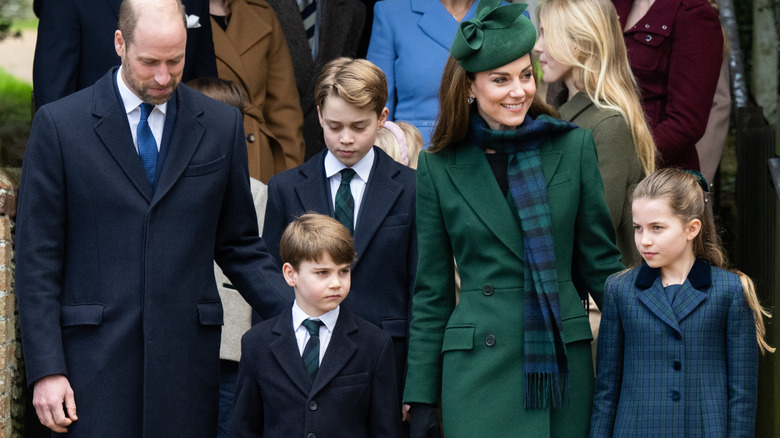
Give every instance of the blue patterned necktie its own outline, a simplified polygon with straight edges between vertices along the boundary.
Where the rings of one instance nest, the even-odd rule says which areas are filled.
[[[350,183],[356,173],[352,168],[345,168],[340,171],[341,175],[341,182],[336,194],[334,213],[336,218],[349,230],[350,234],[354,234],[354,199],[351,192]]]
[[[141,116],[137,128],[137,142],[139,154],[143,164],[146,175],[151,185],[154,187],[157,164],[158,151],[156,142],[149,125],[148,121],[148,117],[154,108],[153,104],[143,103],[140,105],[141,111]]]
[[[301,323],[309,333],[310,337],[305,346],[302,357],[306,372],[311,382],[313,382],[319,367],[320,345],[320,339],[319,335],[320,327],[325,324],[320,320],[306,319]]]
[[[299,7],[307,39],[311,48],[314,48],[315,37],[316,15],[316,0],[301,0],[299,3]]]

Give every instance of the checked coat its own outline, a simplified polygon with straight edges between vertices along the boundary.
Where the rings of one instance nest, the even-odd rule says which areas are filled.
[[[659,269],[650,268],[645,264],[631,270],[611,276],[606,285],[597,359],[597,379],[590,437],[752,437],[755,423],[758,362],[758,350],[753,314],[746,301],[739,277],[735,274],[709,265],[706,261],[698,259],[671,306],[662,287]]]

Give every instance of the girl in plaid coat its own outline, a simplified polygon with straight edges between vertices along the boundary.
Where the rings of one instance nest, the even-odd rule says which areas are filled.
[[[638,185],[633,194],[632,207],[636,246],[645,262],[639,266],[612,276],[607,280],[597,359],[597,378],[590,437],[752,437],[754,432],[759,352],[774,351],[764,340],[764,316],[770,316],[759,304],[752,281],[741,272],[725,270],[725,256],[706,205],[708,195],[706,182],[699,172],[664,169],[649,176]]]

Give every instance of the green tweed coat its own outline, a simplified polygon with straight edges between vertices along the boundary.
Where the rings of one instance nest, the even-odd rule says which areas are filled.
[[[563,90],[564,96],[559,96],[555,103],[561,103],[560,108],[561,118],[571,122],[582,128],[591,130],[598,154],[598,164],[604,184],[605,197],[616,232],[616,244],[623,255],[622,262],[627,266],[637,266],[641,260],[635,246],[631,207],[629,200],[633,187],[641,181],[645,175],[635,147],[632,135],[626,119],[616,110],[598,108],[585,92],[579,92],[567,102],[568,90]]]
[[[523,238],[516,209],[502,194],[482,149],[465,143],[436,153],[421,153],[417,173],[418,270],[413,305],[405,401],[434,404],[442,403],[445,437],[450,438],[469,437],[587,437],[592,404],[593,372],[590,344],[592,337],[587,315],[575,288],[575,283],[587,289],[601,306],[605,280],[610,274],[622,269],[619,252],[614,243],[614,231],[606,204],[593,141],[589,131],[576,129],[545,140],[541,150],[542,165],[547,185],[556,258],[564,339],[570,368],[571,407],[525,410],[523,370]],[[453,258],[457,263],[462,282],[459,301],[456,306]]]

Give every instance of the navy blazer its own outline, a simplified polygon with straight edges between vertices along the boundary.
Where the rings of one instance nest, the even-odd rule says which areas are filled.
[[[412,290],[416,273],[417,253],[417,241],[415,221],[415,171],[396,162],[380,149],[374,146],[375,159],[358,215],[354,236],[357,260],[353,265],[351,291],[341,306],[348,308],[357,315],[380,327],[393,338],[399,376],[403,377],[405,368]],[[309,211],[334,216],[331,193],[324,166],[325,150],[298,167],[276,175],[269,181],[269,196],[263,232],[263,238],[281,267],[278,248],[281,235],[287,225],[298,216]]]
[[[121,63],[114,46],[114,34],[117,28],[119,10],[122,0],[47,0],[39,3],[37,13],[40,18],[33,67],[33,77],[34,97],[36,108],[94,84],[110,68]],[[184,69],[182,78],[183,82],[200,77],[217,77],[217,72],[207,0],[182,0],[188,15],[199,17],[199,27],[188,27],[187,32],[187,43]]]
[[[753,437],[755,423],[758,367],[758,345],[753,314],[747,303],[739,277],[735,274],[709,265],[706,261],[698,259],[671,305],[661,283],[660,269],[653,269],[644,264],[631,270],[613,275],[607,280],[597,354],[597,378],[590,437],[674,437],[685,438],[708,437]]]
[[[236,389],[230,431],[230,437],[249,437],[282,438],[312,436],[362,438],[396,438],[400,436],[400,404],[397,393],[392,344],[389,337],[375,326],[355,316],[342,307],[331,339],[313,383],[309,382],[297,344],[290,309],[284,311],[277,317],[256,325],[242,337],[242,355]]]
[[[241,112],[180,84],[169,103],[161,149],[156,189],[151,188],[134,145],[124,107],[116,90],[114,69],[93,86],[43,107],[36,113],[23,164],[18,210],[16,258],[16,283],[28,383],[32,384],[45,375],[66,374],[74,391],[80,420],[69,427],[71,436],[108,437],[168,436],[211,437],[216,434],[220,330],[224,319],[212,269],[214,259],[249,303],[266,318],[276,315],[292,302],[291,292],[260,239],[250,190]]]

